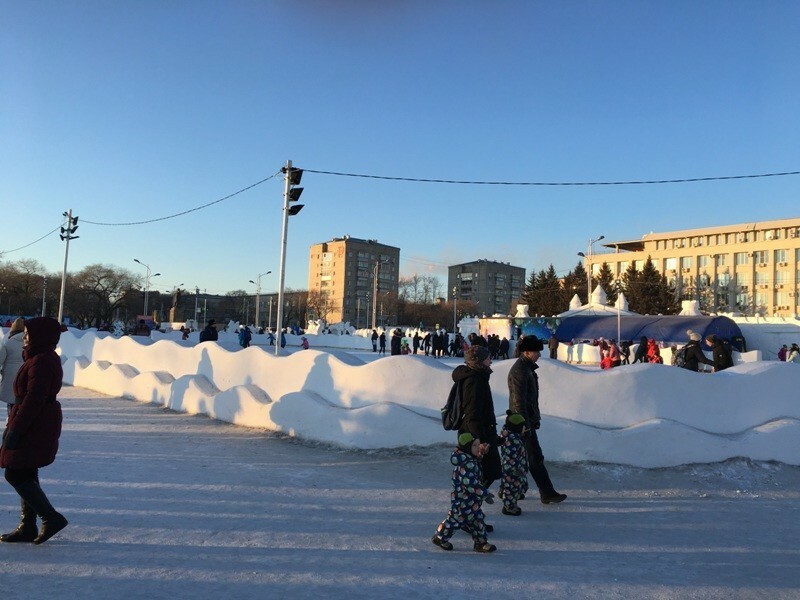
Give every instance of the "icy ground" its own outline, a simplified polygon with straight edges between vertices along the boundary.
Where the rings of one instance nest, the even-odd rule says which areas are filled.
[[[735,460],[710,465],[652,469],[578,463],[550,463],[553,480],[570,498],[562,505],[545,507],[530,497],[522,502],[522,517],[502,516],[498,505],[487,507],[497,553],[476,555],[466,534],[456,533],[453,553],[433,547],[429,538],[449,506],[450,448],[441,446],[417,450],[344,450],[166,410],[158,406],[106,396],[80,388],[65,387],[60,395],[65,417],[61,451],[55,464],[41,471],[42,484],[56,506],[69,518],[71,526],[43,546],[0,544],[0,578],[3,598],[179,599],[278,598],[800,598],[800,467]],[[4,481],[0,487],[0,530],[11,530],[18,520],[17,496]]]

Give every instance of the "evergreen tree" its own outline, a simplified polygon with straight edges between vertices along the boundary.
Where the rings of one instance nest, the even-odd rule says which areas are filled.
[[[609,305],[616,301],[617,293],[614,284],[614,276],[608,263],[603,262],[597,277],[595,279],[595,286],[600,285],[606,293]]]
[[[537,314],[535,311],[538,285],[536,272],[532,271],[530,274],[521,294],[521,299],[523,303],[528,305],[529,315]]]
[[[548,316],[559,314],[567,309],[567,305],[563,305],[563,292],[561,284],[554,267],[551,263],[546,271],[540,272],[539,287],[540,294],[539,303],[539,313]]]
[[[638,305],[639,307],[641,295],[639,288],[639,281],[641,273],[638,271],[634,262],[632,262],[622,276],[622,287],[630,309],[635,312],[639,312]]]
[[[578,262],[574,270],[570,271],[563,279],[562,284],[562,294],[564,309],[566,310],[574,295],[577,294],[582,304],[586,304],[587,285],[586,272],[583,267],[582,263]]]

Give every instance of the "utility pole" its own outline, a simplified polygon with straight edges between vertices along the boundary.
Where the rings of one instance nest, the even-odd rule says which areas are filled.
[[[280,336],[283,324],[285,268],[288,226],[288,218],[297,214],[303,208],[302,204],[291,206],[290,203],[298,200],[303,190],[301,187],[292,187],[299,185],[303,171],[292,167],[292,160],[287,160],[286,166],[282,168],[285,178],[283,214],[281,244],[279,276],[279,283],[277,303],[277,322],[278,342],[275,346],[275,354],[280,355]]]
[[[47,281],[47,277],[45,276],[44,275],[43,282],[42,303],[41,316],[46,316],[46,299]]]
[[[77,230],[78,217],[72,217],[72,211],[70,208],[69,211],[62,214],[67,218],[66,227],[61,227],[60,239],[65,242],[65,248],[64,267],[63,267],[58,315],[59,324],[63,322],[63,312],[65,296],[66,279],[69,247],[69,241],[80,237],[71,235]]]

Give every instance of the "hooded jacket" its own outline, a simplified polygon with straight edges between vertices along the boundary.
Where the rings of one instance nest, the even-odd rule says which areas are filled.
[[[497,424],[489,380],[491,369],[474,369],[464,365],[459,365],[453,371],[452,378],[455,383],[461,385],[462,408],[464,417],[458,434],[468,432],[483,442],[496,445],[497,437]]]
[[[699,364],[713,365],[713,361],[706,358],[703,352],[699,341],[695,340],[691,340],[684,348],[685,352],[685,359],[684,368],[693,371],[698,371],[699,367]]]
[[[19,331],[5,339],[0,349],[0,401],[10,404],[15,403],[15,398],[13,390],[13,383],[17,373],[23,364],[23,332]]]
[[[55,398],[61,387],[63,374],[60,358],[55,351],[61,332],[59,322],[49,317],[39,317],[25,322],[28,335],[28,345],[24,351],[24,362],[15,379],[13,389],[17,400],[12,408],[0,453],[0,467],[18,469],[40,468],[52,464],[57,453],[62,421],[61,405]]]
[[[540,422],[541,418],[538,399],[539,395],[538,375],[534,372],[539,368],[537,364],[523,357],[519,357],[509,371],[508,376],[509,400],[509,410],[513,413],[520,413],[525,419],[526,428],[534,428],[536,424]]]

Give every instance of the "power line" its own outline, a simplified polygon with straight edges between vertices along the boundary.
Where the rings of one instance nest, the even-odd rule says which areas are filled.
[[[672,179],[657,180],[607,181],[581,182],[545,182],[531,181],[527,182],[455,180],[418,178],[374,175],[328,171],[309,169],[305,168],[304,172],[326,175],[384,180],[412,182],[469,185],[525,186],[603,186],[626,185],[645,185],[666,184],[729,180],[774,177],[800,175],[800,171],[782,172],[758,174]]]
[[[51,235],[60,229],[61,225],[60,223],[58,226],[46,234],[34,241],[20,247],[10,250],[6,250],[0,251],[0,256],[10,253],[18,251],[33,245]]]
[[[255,183],[226,196],[200,206],[181,212],[166,216],[148,220],[135,222],[115,223],[94,222],[86,219],[82,219],[83,223],[105,226],[126,226],[146,224],[165,220],[181,216],[203,209],[231,198],[255,187],[277,176],[281,172],[279,171],[272,175]]]

